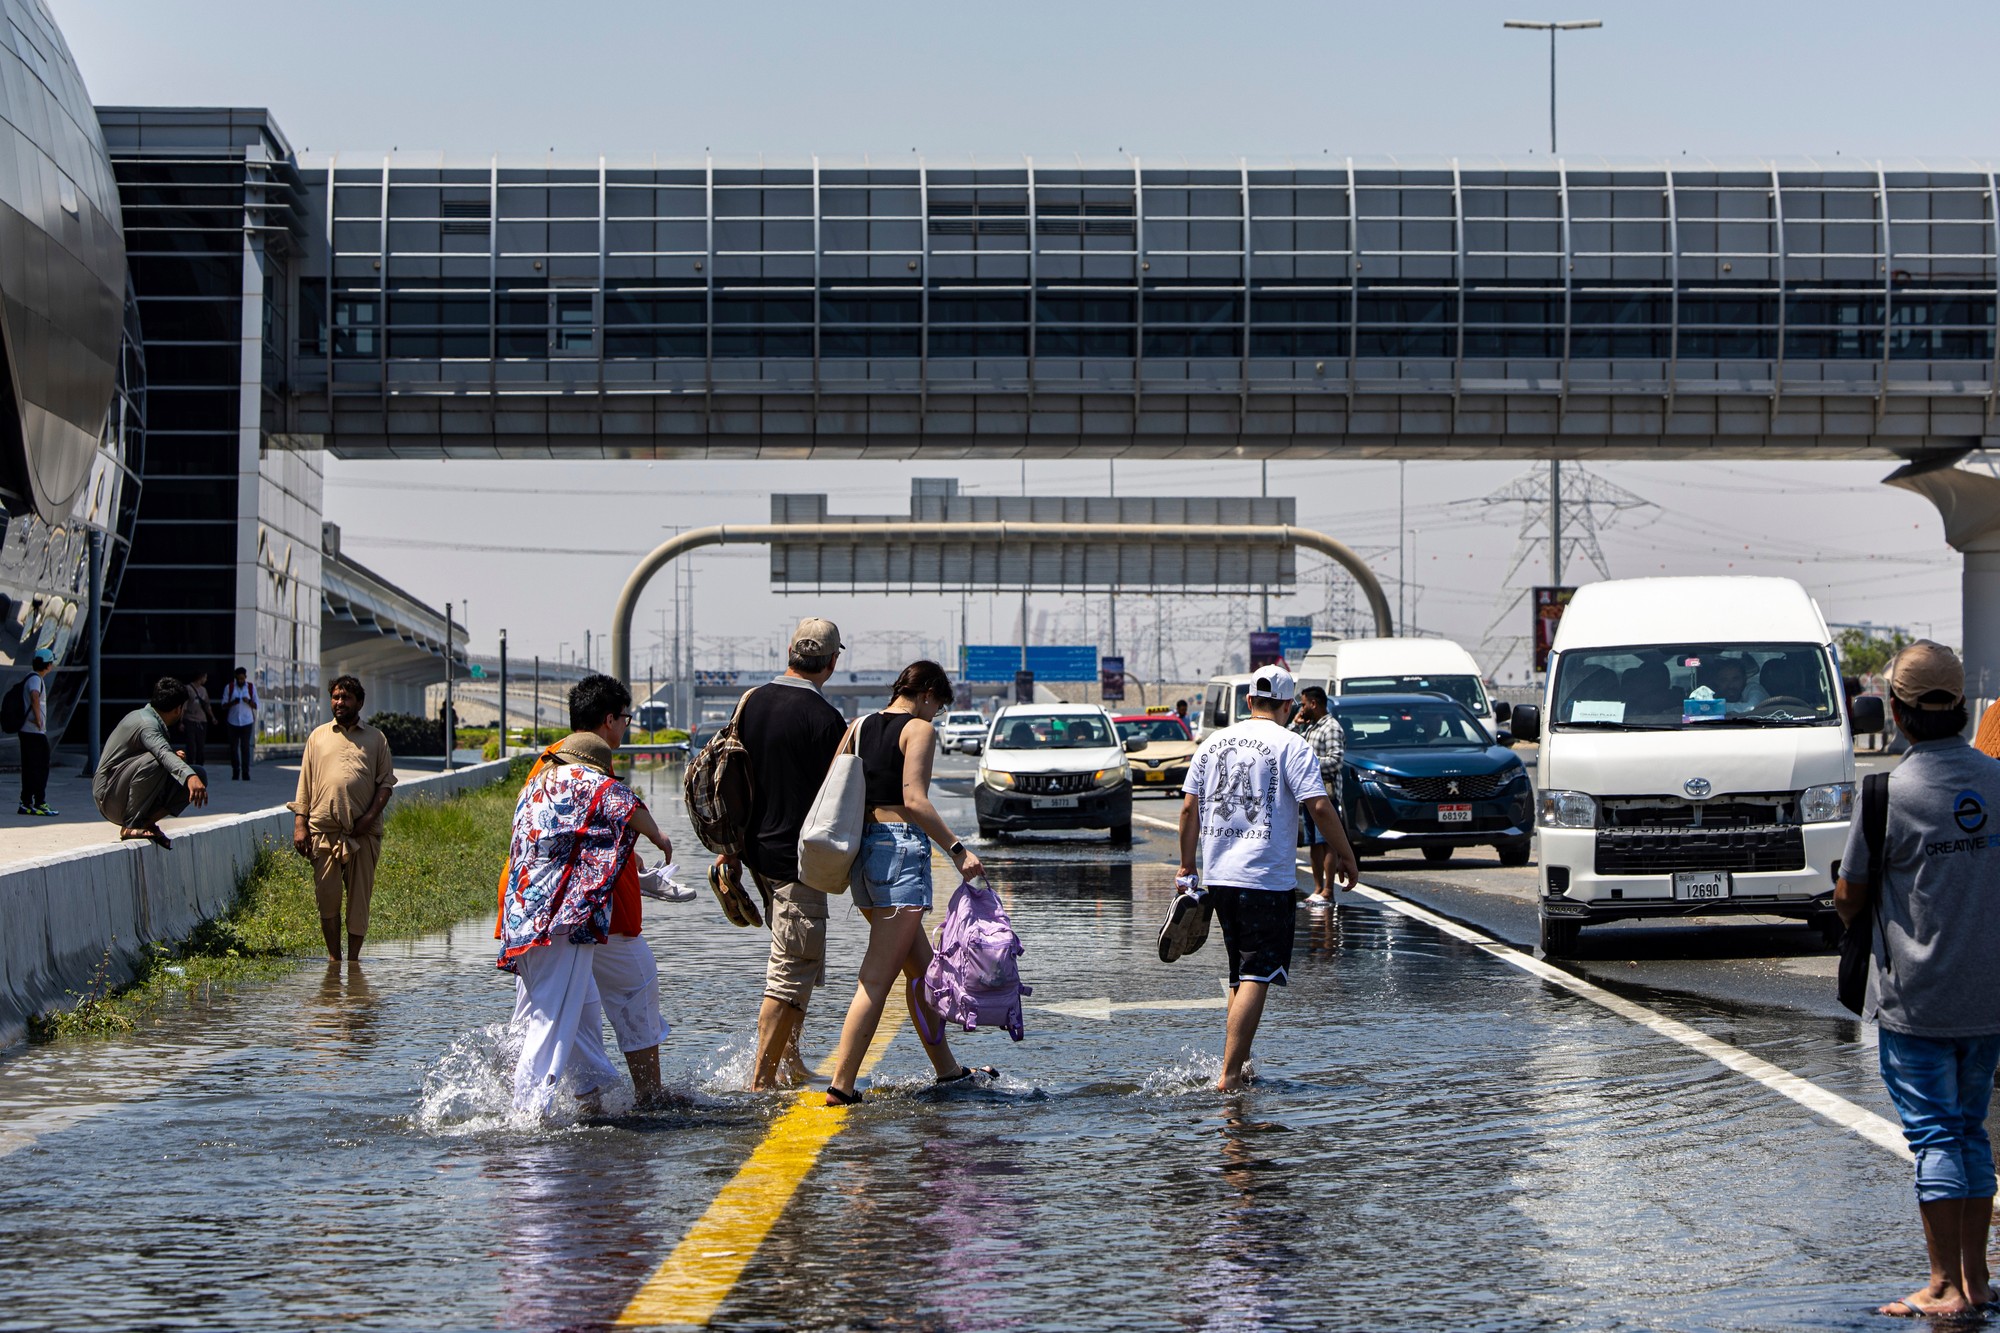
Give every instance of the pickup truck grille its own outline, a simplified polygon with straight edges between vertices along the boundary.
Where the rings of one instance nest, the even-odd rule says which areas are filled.
[[[1031,774],[1017,776],[1015,782],[1016,790],[1029,795],[1059,795],[1078,794],[1091,790],[1095,781],[1095,774]]]
[[[1598,830],[1595,843],[1595,871],[1601,875],[1660,874],[1681,871],[1728,871],[1735,872],[1801,870],[1807,865],[1801,828],[1797,826],[1769,825],[1731,828],[1611,828]]]

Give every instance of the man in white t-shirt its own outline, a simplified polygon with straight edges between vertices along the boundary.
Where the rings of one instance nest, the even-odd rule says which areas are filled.
[[[1239,1089],[1270,984],[1286,985],[1295,935],[1296,841],[1301,813],[1312,820],[1328,846],[1331,877],[1350,889],[1359,880],[1356,859],[1322,781],[1320,760],[1307,740],[1285,729],[1297,691],[1295,679],[1282,666],[1260,668],[1246,695],[1250,718],[1206,737],[1195,754],[1186,780],[1179,827],[1182,876],[1192,874],[1199,861],[1204,885],[1222,928],[1229,961],[1231,990],[1220,1091]]]

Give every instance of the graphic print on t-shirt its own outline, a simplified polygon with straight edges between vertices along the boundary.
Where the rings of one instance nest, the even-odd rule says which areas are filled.
[[[1201,868],[1206,883],[1289,892],[1297,879],[1293,861],[1300,802],[1325,793],[1318,762],[1308,743],[1267,719],[1252,719],[1205,738],[1192,763],[1183,791],[1196,796]]]

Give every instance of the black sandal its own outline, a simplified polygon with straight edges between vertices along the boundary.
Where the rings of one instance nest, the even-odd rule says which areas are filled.
[[[851,1093],[842,1091],[836,1087],[830,1086],[826,1089],[827,1099],[824,1105],[828,1107],[843,1107],[861,1104],[864,1100],[863,1094],[857,1090]]]
[[[972,1079],[981,1075],[997,1080],[1001,1072],[993,1066],[977,1067],[961,1066],[959,1072],[949,1077],[939,1076],[934,1079],[934,1087],[955,1085]]]

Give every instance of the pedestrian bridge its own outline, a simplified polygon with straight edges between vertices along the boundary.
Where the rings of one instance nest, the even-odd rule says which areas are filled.
[[[1995,286],[2000,254],[2000,182],[1988,162],[1289,159],[1284,161],[951,164],[504,163],[400,156],[303,162],[305,232],[283,439],[352,456],[1236,455],[1934,457],[1982,445],[2000,402]]]

